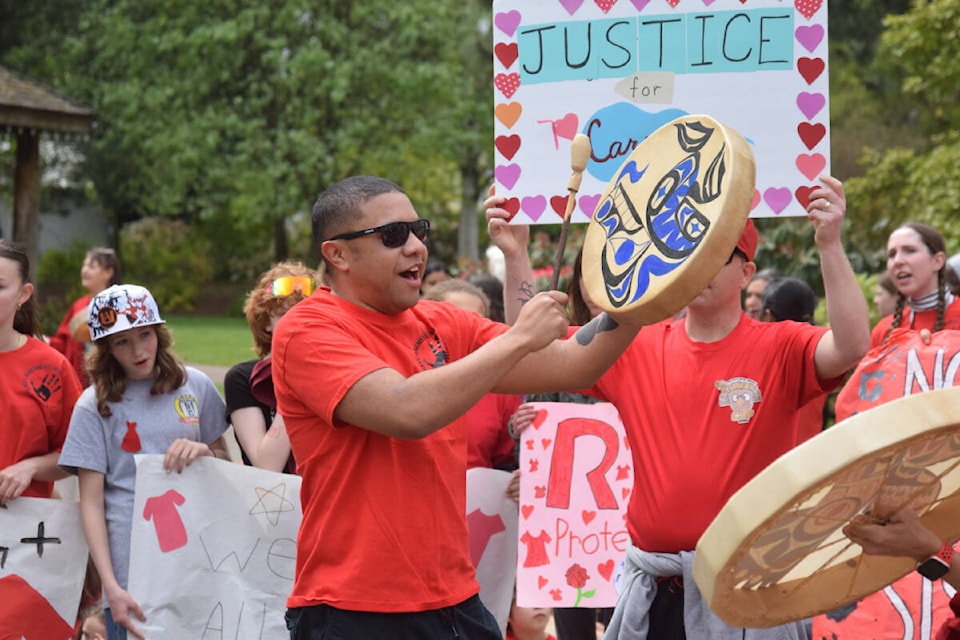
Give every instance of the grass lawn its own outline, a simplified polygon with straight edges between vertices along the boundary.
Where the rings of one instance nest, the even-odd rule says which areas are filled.
[[[239,362],[256,358],[256,354],[253,350],[253,342],[251,333],[245,318],[194,316],[170,316],[165,319],[174,339],[173,351],[186,362],[196,364],[231,366]]]

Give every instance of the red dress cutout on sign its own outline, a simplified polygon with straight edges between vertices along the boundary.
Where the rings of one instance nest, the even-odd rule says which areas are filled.
[[[160,496],[152,497],[146,500],[143,515],[144,519],[153,521],[160,549],[164,553],[171,552],[187,544],[187,533],[176,506],[184,504],[185,498],[178,492],[171,489]]]

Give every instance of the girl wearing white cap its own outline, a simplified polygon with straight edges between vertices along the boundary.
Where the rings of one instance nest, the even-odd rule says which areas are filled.
[[[128,630],[134,637],[142,638],[134,619],[145,621],[141,608],[126,590],[136,469],[134,454],[164,453],[164,468],[180,472],[200,456],[229,457],[221,436],[226,428],[224,402],[211,380],[200,371],[183,365],[170,349],[173,339],[160,316],[154,298],[147,289],[134,285],[113,285],[92,298],[88,323],[94,347],[86,357],[92,384],[78,399],[60,459],[60,467],[79,476],[81,515],[90,553],[102,579],[105,600],[108,640],[126,640]]]

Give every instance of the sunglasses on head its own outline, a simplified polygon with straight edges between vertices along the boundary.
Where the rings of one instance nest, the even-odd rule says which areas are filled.
[[[398,221],[375,227],[358,231],[340,234],[329,239],[332,240],[348,240],[380,232],[382,244],[388,248],[396,248],[404,246],[411,231],[421,242],[425,243],[429,237],[430,221],[423,219],[411,221]]]
[[[310,296],[315,289],[315,285],[312,279],[308,277],[298,277],[288,276],[275,279],[267,287],[268,291],[275,297],[285,297],[290,295],[295,291],[299,291],[305,296]]]

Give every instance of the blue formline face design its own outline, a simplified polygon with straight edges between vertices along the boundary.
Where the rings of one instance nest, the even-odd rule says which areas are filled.
[[[721,185],[726,170],[723,144],[705,171],[701,171],[701,153],[715,131],[699,122],[683,122],[676,125],[679,148],[687,155],[661,177],[641,212],[635,200],[635,186],[649,170],[649,165],[640,168],[635,160],[628,161],[621,170],[609,195],[599,206],[594,218],[605,231],[606,239],[602,253],[601,266],[608,299],[615,308],[621,308],[637,301],[647,292],[652,277],[665,275],[683,264],[699,246],[710,227],[711,221],[701,210],[702,205],[721,197]],[[652,245],[657,252],[649,252]]]

